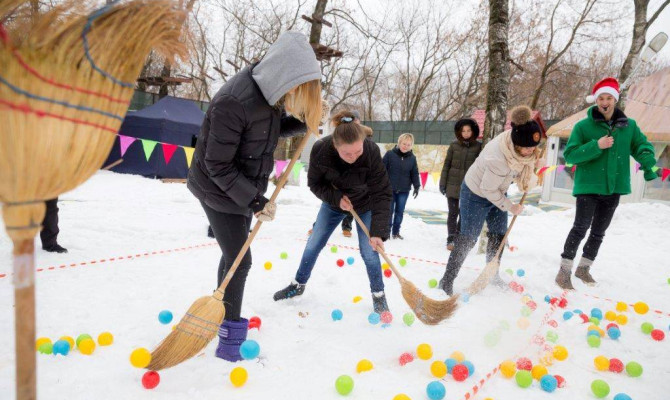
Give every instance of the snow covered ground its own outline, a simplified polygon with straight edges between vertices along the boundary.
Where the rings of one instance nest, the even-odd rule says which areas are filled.
[[[60,243],[70,251],[64,255],[37,251],[37,334],[55,340],[64,335],[114,333],[114,345],[97,348],[90,357],[73,350],[67,357],[38,354],[38,392],[41,399],[159,399],[212,398],[243,399],[338,399],[334,382],[339,375],[350,375],[356,383],[349,399],[390,399],[403,392],[412,399],[427,399],[426,384],[437,379],[430,374],[431,362],[448,358],[453,351],[461,350],[476,368],[473,376],[460,383],[448,375],[440,381],[446,386],[446,399],[462,399],[481,379],[486,380],[475,399],[594,399],[589,386],[594,379],[603,379],[611,386],[610,399],[622,391],[637,400],[667,399],[670,394],[670,337],[659,343],[642,333],[639,326],[646,321],[670,335],[670,261],[667,244],[670,222],[670,207],[659,204],[623,204],[618,209],[593,269],[600,286],[589,288],[575,281],[576,291],[567,295],[568,309],[552,309],[542,298],[562,294],[553,282],[565,238],[571,226],[574,209],[546,213],[536,208],[519,218],[510,238],[517,251],[504,253],[501,269],[525,270],[525,277],[514,277],[539,306],[528,318],[530,326],[522,330],[518,325],[523,304],[521,294],[489,288],[461,305],[455,316],[437,326],[405,325],[401,318],[409,309],[401,296],[396,277],[385,278],[387,298],[395,319],[388,329],[367,322],[372,307],[367,278],[358,253],[347,246],[357,246],[356,236],[347,239],[337,230],[329,242],[340,247],[337,253],[323,251],[303,297],[276,303],[271,295],[293,279],[307,235],[320,203],[305,187],[288,186],[280,195],[277,220],[264,225],[252,247],[254,263],[247,283],[243,316],[260,316],[263,326],[248,335],[262,346],[259,359],[232,364],[213,357],[216,339],[199,356],[161,373],[161,385],[149,391],[139,383],[144,372],[129,365],[129,354],[137,347],[153,348],[171,329],[156,318],[161,310],[172,310],[177,321],[196,298],[211,293],[221,251],[206,235],[207,223],[202,210],[185,186],[102,171],[79,188],[60,197]],[[406,215],[402,230],[405,239],[386,242],[387,252],[408,259],[401,271],[427,295],[440,300],[446,298],[440,290],[428,288],[428,280],[441,278],[448,255],[444,248],[446,225],[430,225]],[[499,374],[487,380],[487,374],[504,360],[524,356],[537,363],[546,351],[538,342],[551,330],[558,334],[558,342],[569,350],[569,357],[548,367],[550,373],[564,376],[567,385],[551,394],[543,392],[536,381],[526,390]],[[0,320],[0,399],[14,398],[14,327],[10,240],[3,233],[0,242]],[[599,348],[590,348],[586,342],[587,326],[576,317],[564,322],[564,310],[614,310],[614,301],[647,302],[652,310],[644,316],[628,310],[628,323],[621,326],[622,336],[616,341],[605,338]],[[593,361],[598,355],[641,363],[645,371],[640,378],[596,370]],[[466,287],[485,264],[483,255],[470,254],[456,282],[457,291]],[[434,191],[425,191],[406,205],[410,209],[446,209],[446,200]],[[421,342],[431,344],[434,358],[400,366],[398,359],[403,352],[414,353]],[[250,376],[244,387],[234,388],[228,377],[234,366],[243,366]],[[356,364],[366,358],[375,365],[371,371],[356,373]],[[501,336],[496,346],[485,343],[484,336],[497,329]],[[353,266],[336,267],[336,259],[356,258]],[[331,320],[332,309],[343,311],[343,320]],[[270,271],[263,268],[265,261],[273,262]],[[281,251],[289,253],[286,260],[279,259]],[[351,300],[357,295],[364,299],[356,304]],[[500,329],[507,321],[509,330]]]

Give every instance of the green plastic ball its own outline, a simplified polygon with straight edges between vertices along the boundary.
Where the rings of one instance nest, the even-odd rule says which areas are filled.
[[[599,326],[600,322],[600,319],[599,319],[595,317],[592,317],[588,320],[590,320],[590,322],[597,326]]]
[[[52,347],[53,347],[52,343],[48,342],[40,345],[38,349],[39,353],[44,354],[52,354]]]
[[[282,259],[286,259],[288,258],[288,254],[285,252],[281,252],[280,257]]]
[[[527,317],[528,317],[531,315],[532,311],[529,307],[524,305],[521,310],[521,312],[522,316]]]
[[[526,388],[528,388],[532,383],[533,378],[531,373],[530,371],[522,370],[518,370],[515,376],[515,379],[519,387]]]
[[[600,337],[592,335],[591,335],[587,337],[587,341],[590,347],[594,348],[598,348],[600,346],[601,342],[601,341]]]
[[[608,384],[604,381],[602,380],[594,380],[591,385],[591,389],[594,395],[598,398],[602,398],[606,397],[609,393],[610,392],[610,388]]]
[[[641,325],[641,329],[644,334],[650,334],[651,332],[654,328],[653,324],[649,323],[650,322],[645,322]]]
[[[79,347],[80,342],[85,339],[92,339],[92,337],[88,334],[80,334],[76,339],[76,346]]]
[[[511,269],[506,269],[505,272],[509,274],[511,277],[513,274],[513,270]]]
[[[402,257],[399,261],[399,265],[403,267],[406,266],[407,262],[407,260],[403,258]]]
[[[555,344],[558,340],[558,334],[554,331],[548,331],[546,335],[546,339],[551,342]]]
[[[348,395],[353,389],[354,385],[354,381],[350,376],[346,375],[342,375],[337,378],[335,383],[335,387],[337,391],[340,395]]]
[[[438,282],[437,281],[436,279],[431,279],[428,281],[428,285],[430,288],[434,288],[436,287]]]
[[[413,313],[409,312],[408,312],[403,315],[403,321],[407,326],[411,326],[414,322],[415,320],[415,316]]]
[[[338,250],[337,246],[332,246],[330,249],[332,253],[337,253]]]
[[[630,377],[637,377],[641,376],[643,372],[643,368],[642,367],[639,363],[632,361],[626,364],[626,371]]]

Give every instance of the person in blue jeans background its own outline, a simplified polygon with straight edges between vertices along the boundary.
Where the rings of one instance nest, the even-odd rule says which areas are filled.
[[[414,140],[413,134],[405,133],[399,136],[398,143],[396,147],[390,151],[386,152],[383,158],[384,165],[388,173],[392,188],[393,194],[391,205],[390,227],[393,239],[404,239],[400,234],[400,229],[406,204],[411,187],[414,186],[413,197],[416,198],[419,192],[420,182],[417,161],[415,156],[412,151]]]
[[[355,210],[370,232],[370,240],[357,223],[360,254],[365,264],[372,294],[374,312],[388,311],[379,256],[375,249],[384,249],[383,242],[389,238],[389,218],[392,193],[390,183],[377,145],[366,136],[366,131],[362,125],[354,123],[354,114],[348,111],[343,111],[332,117],[331,122],[335,127],[333,134],[317,141],[312,148],[308,172],[308,187],[322,202],[312,233],[308,240],[294,279],[288,286],[274,294],[274,300],[278,301],[302,295],[318,257],[331,235],[350,210]]]

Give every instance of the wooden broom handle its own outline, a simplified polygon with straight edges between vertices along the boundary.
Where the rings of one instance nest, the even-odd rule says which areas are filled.
[[[220,293],[221,299],[222,301],[223,292],[232,278],[235,272],[259,230],[262,224],[262,221],[258,220],[257,221],[243,246],[239,252],[232,265],[221,284],[216,291]],[[284,172],[277,183],[274,191],[268,202],[274,202],[278,196],[279,193],[288,179],[289,175],[292,171],[293,167],[301,154],[310,138],[311,134],[308,132],[304,137],[300,143]]]
[[[359,225],[369,239],[371,238],[369,231],[367,227],[360,218],[356,211],[352,208],[349,212],[353,215]],[[390,259],[382,249],[373,249],[381,254],[384,259],[394,273],[402,280],[402,276],[400,275]]]

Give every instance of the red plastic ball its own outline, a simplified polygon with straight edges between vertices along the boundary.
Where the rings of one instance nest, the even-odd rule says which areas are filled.
[[[566,298],[562,298],[558,303],[558,306],[561,308],[566,308],[568,304],[568,302]]]
[[[261,324],[261,320],[259,317],[255,316],[250,318],[249,317],[249,322],[248,329],[252,329],[255,328],[258,330],[260,330]]]
[[[392,322],[393,318],[392,314],[388,311],[383,311],[385,312],[382,312],[380,318],[382,322],[382,323],[389,324]]]
[[[469,371],[466,365],[462,364],[457,364],[452,368],[452,372],[451,373],[453,377],[455,380],[460,382],[466,380],[469,375]]]
[[[616,358],[611,358],[610,361],[609,367],[609,371],[613,372],[620,373],[624,370],[624,365],[622,361]]]
[[[531,300],[532,301],[529,301],[525,304],[533,311],[535,311],[537,308],[537,303]]]
[[[403,366],[408,363],[413,361],[414,359],[413,355],[409,353],[404,353],[400,356],[399,361],[400,365]]]
[[[618,330],[619,326],[615,323],[609,323],[606,327],[606,331],[613,327],[617,328]]]
[[[548,325],[550,325],[552,327],[557,328],[558,326],[558,325],[557,321],[553,320],[549,320],[551,321],[548,321]]]
[[[552,299],[551,297],[550,304],[553,305],[554,305],[559,302],[558,298],[553,297]]]
[[[160,375],[155,371],[148,371],[143,375],[142,379],[142,383],[143,387],[147,389],[152,389],[159,385],[160,379]]]
[[[583,323],[587,323],[591,321],[590,320],[589,317],[585,314],[581,313],[583,314],[580,314],[580,318],[582,319]]]
[[[517,369],[531,371],[532,367],[532,363],[531,360],[525,357],[522,357],[517,360]]]
[[[557,387],[559,388],[563,388],[565,385],[565,380],[562,376],[558,375],[554,375],[554,377],[557,381]]]
[[[343,267],[345,263],[343,259],[338,259],[336,262],[337,266],[339,267]]]
[[[652,338],[657,341],[661,341],[664,340],[665,336],[665,334],[662,330],[658,329],[654,329],[653,331],[652,329],[651,336]]]
[[[385,277],[390,278],[392,274],[392,271],[389,269],[385,269],[383,273]]]

